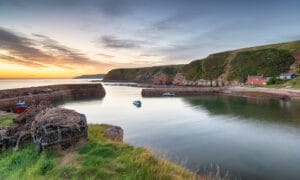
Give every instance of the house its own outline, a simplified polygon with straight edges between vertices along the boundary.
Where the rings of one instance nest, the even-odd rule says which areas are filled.
[[[282,74],[278,77],[283,80],[288,80],[293,79],[297,76],[296,75],[295,73],[286,73]]]
[[[268,78],[261,76],[248,76],[247,80],[247,84],[252,85],[266,85],[268,81]]]

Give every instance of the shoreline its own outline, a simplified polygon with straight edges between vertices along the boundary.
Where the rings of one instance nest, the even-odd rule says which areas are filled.
[[[284,100],[296,99],[300,99],[300,90],[282,89],[275,89],[259,87],[253,88],[247,87],[236,86],[232,87],[178,87],[156,88],[146,88],[142,89],[142,96],[145,97],[162,97],[162,94],[168,92],[175,93],[176,96],[186,96],[209,95],[219,95],[217,94],[223,95],[238,96],[242,97],[255,98],[277,99]]]
[[[12,111],[15,107],[17,102],[21,100],[29,104],[32,103],[38,103],[41,101],[52,101],[52,102],[60,100],[72,99],[76,99],[86,97],[105,97],[105,90],[102,85],[103,84],[97,83],[92,84],[64,84],[56,85],[42,86],[23,88],[10,89],[0,90],[0,110],[8,111]]]
[[[117,126],[106,124],[88,124],[88,142],[74,145],[65,150],[59,150],[54,148],[39,153],[33,143],[26,143],[17,151],[13,151],[12,148],[6,149],[6,153],[1,154],[0,163],[5,165],[0,171],[0,179],[10,179],[13,177],[35,179],[52,179],[55,172],[55,179],[83,179],[87,179],[92,176],[97,179],[118,178],[124,177],[124,173],[132,179],[139,177],[150,177],[150,179],[197,179],[198,175],[190,170],[167,159],[155,156],[153,152],[144,147],[136,147],[123,141],[123,129]],[[15,169],[11,169],[11,163],[17,158],[21,163]],[[12,121],[13,117],[8,117],[5,124],[1,120],[2,115],[0,115],[0,127]],[[47,170],[40,162],[48,162]],[[121,133],[117,133],[111,130],[118,129]],[[39,173],[42,169],[44,173]],[[27,160],[22,161],[23,158]]]

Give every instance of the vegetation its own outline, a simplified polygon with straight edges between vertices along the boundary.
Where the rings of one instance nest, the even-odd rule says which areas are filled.
[[[231,52],[222,52],[224,53],[213,54],[209,56],[205,59],[203,61],[203,77],[206,79],[212,80],[213,79],[217,79],[220,75],[224,73],[226,64],[226,59],[229,57],[230,53]]]
[[[209,80],[218,78],[222,74],[226,75],[227,80],[238,80],[244,82],[248,75],[263,75],[272,77],[284,72],[288,70],[290,66],[295,60],[292,55],[296,53],[300,53],[300,41],[295,41],[291,42],[283,43],[247,48],[234,50],[210,55],[206,58],[200,60],[196,60],[184,66],[183,66],[182,70],[187,80],[196,80],[201,78]]]
[[[246,51],[238,52],[234,59],[230,63],[230,67],[229,73],[228,80],[232,80],[236,79],[242,82],[246,81],[248,75],[260,75],[270,77],[275,77],[284,72],[288,71],[290,67],[295,61],[294,57],[286,50],[268,49],[261,49],[263,50]]]
[[[183,66],[182,70],[184,74],[186,79],[191,80],[196,80],[201,78],[202,76],[202,61],[204,60],[195,60],[188,64],[184,66]]]
[[[273,88],[286,88],[288,87],[292,89],[300,89],[300,77],[296,77],[295,79],[284,81],[279,82],[275,83],[269,83],[264,87]]]
[[[168,75],[172,79],[178,72],[182,72],[187,80],[197,80],[202,78],[208,80],[216,79],[222,75],[223,79],[228,81],[237,80],[244,83],[248,75],[262,75],[272,77],[276,76],[289,70],[290,65],[294,64],[296,55],[300,57],[300,41],[294,41],[292,42],[282,43],[246,48],[223,52],[210,55],[206,58],[199,60],[195,60],[190,63],[185,65],[161,66],[142,68],[120,69],[116,69],[112,70],[105,76],[104,80],[109,81],[122,81],[145,82],[151,82],[155,74],[162,72]]]
[[[3,115],[1,116],[0,114],[0,126],[8,126],[12,124],[12,119],[16,117],[15,115],[11,114],[9,115]]]
[[[123,144],[115,142],[108,141],[104,135],[104,130],[110,125],[89,125],[89,142],[81,148],[69,150],[66,152],[45,151],[39,154],[34,144],[23,144],[21,148],[15,153],[11,148],[0,154],[0,179],[194,179],[195,175],[187,170],[164,159],[154,157],[149,150],[142,148],[135,148],[127,144]]]
[[[168,66],[159,66],[140,68],[134,68],[120,69],[116,69],[109,71],[107,75],[105,75],[104,80],[107,81],[120,81],[139,82],[150,82],[155,75],[156,74],[160,72],[163,73],[167,74],[170,78],[173,78],[176,74],[182,67],[182,65],[172,65]]]

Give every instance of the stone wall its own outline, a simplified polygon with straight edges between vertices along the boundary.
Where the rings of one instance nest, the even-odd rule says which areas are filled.
[[[4,90],[0,90],[0,110],[11,110],[15,108],[17,102],[21,100],[29,104],[32,103],[38,103],[44,100],[49,101],[53,101],[71,99],[81,98],[88,97],[105,97],[105,90],[101,84],[66,84],[62,85],[57,85],[45,86],[25,88],[10,89]]]
[[[194,86],[211,87],[221,87],[225,85],[227,84],[220,78],[212,80],[203,79],[193,80],[187,80],[184,75],[183,73],[177,73],[173,80],[173,85],[184,86]]]

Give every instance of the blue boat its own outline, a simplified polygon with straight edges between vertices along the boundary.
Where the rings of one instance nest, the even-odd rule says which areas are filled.
[[[25,102],[23,102],[19,101],[16,105],[16,113],[19,114],[23,113],[28,107]]]
[[[132,102],[134,103],[133,104],[138,107],[141,107],[142,103],[140,100],[136,100]]]

